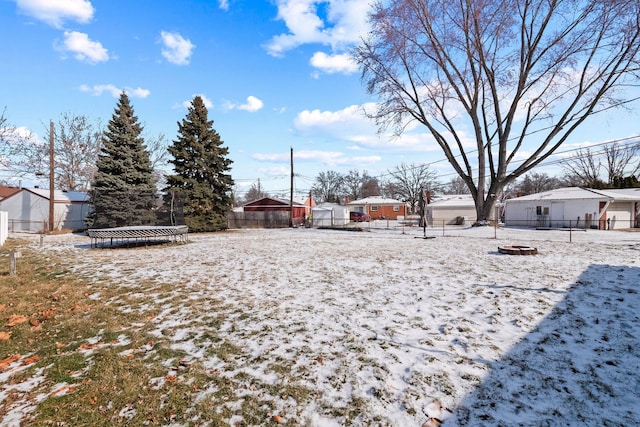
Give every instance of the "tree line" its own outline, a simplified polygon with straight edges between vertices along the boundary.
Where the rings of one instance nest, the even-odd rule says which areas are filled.
[[[499,199],[504,199],[547,191],[559,188],[574,186],[601,189],[606,189],[640,187],[640,142],[634,140],[626,143],[613,142],[594,148],[586,148],[576,149],[575,154],[558,161],[560,176],[554,176],[544,172],[532,171],[504,187]],[[402,163],[379,177],[370,176],[365,170],[361,175],[357,169],[344,174],[334,171],[323,171],[317,175],[311,189],[315,202],[327,202],[342,203],[346,200],[354,200],[371,196],[378,196],[400,200],[408,204],[411,211],[416,213],[422,190],[428,190],[432,195],[471,194],[469,189],[462,177],[456,176],[443,183],[437,172],[427,164]]]

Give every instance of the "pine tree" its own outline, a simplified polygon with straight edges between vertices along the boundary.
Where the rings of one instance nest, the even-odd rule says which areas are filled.
[[[142,128],[125,92],[122,92],[114,112],[102,139],[102,147],[96,164],[97,170],[91,193],[92,214],[89,219],[92,228],[100,228],[142,225],[153,225],[155,221],[155,187],[149,155],[141,136]]]
[[[227,228],[227,214],[231,207],[233,181],[229,172],[232,161],[228,159],[228,148],[224,146],[219,134],[213,129],[213,121],[208,121],[208,112],[201,97],[196,96],[188,109],[187,115],[178,125],[178,137],[168,149],[173,159],[168,161],[174,166],[175,174],[167,177],[167,191],[182,193],[185,198],[183,210],[185,223],[189,226],[190,231],[219,231]]]

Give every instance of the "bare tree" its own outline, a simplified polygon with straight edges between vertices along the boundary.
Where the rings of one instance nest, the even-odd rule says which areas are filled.
[[[362,179],[362,187],[361,194],[362,198],[370,197],[375,196],[380,196],[382,192],[380,186],[379,180],[375,177],[369,176],[365,170]]]
[[[505,186],[533,169],[557,150],[577,128],[596,112],[633,101],[634,92],[629,87],[638,86],[638,53],[640,45],[640,2],[633,0],[606,1],[598,0],[573,1],[499,0],[449,2],[438,0],[397,0],[392,2],[378,2],[370,15],[371,31],[355,52],[368,91],[382,99],[376,112],[371,115],[380,127],[394,126],[397,133],[402,133],[410,119],[417,121],[426,127],[457,173],[466,183],[474,197],[478,221],[489,217],[497,197]],[[466,132],[469,128],[473,142],[470,147]]]
[[[601,177],[601,173],[602,163],[592,151],[589,147],[577,151],[575,155],[562,161],[561,164],[564,171],[564,175],[563,179],[567,185],[573,186],[594,187],[600,187],[604,182]]]
[[[380,185],[378,179],[369,175],[365,169],[361,174],[359,170],[353,169],[347,174],[342,176],[342,188],[345,196],[346,196],[351,200],[355,200],[372,196],[379,196],[381,193]]]
[[[54,143],[53,147],[54,159],[54,181],[57,188],[72,191],[85,191],[89,189],[96,172],[96,163],[101,146],[102,128],[99,122],[93,122],[85,116],[68,113],[63,113],[54,125]],[[48,175],[50,171],[49,159],[50,143],[40,142],[30,147],[27,161],[29,169],[37,175]],[[45,134],[49,136],[50,126],[46,125]]]
[[[5,107],[0,114],[0,168],[10,173],[21,177],[29,172],[25,168],[25,149],[28,148],[34,139],[32,134],[26,131],[22,132],[9,122],[6,112]]]
[[[357,169],[353,169],[347,174],[343,176],[343,184],[346,196],[347,196],[352,200],[356,200],[362,198],[363,177],[362,177]]]
[[[440,184],[437,178],[436,172],[429,167],[429,165],[411,163],[411,164],[403,163],[388,172],[390,176],[389,182],[392,186],[388,189],[393,189],[396,197],[409,204],[412,213],[416,212],[417,205],[420,199],[420,194],[423,189],[433,192],[440,188]]]
[[[615,178],[622,178],[626,176],[636,176],[640,171],[640,142],[635,141],[629,144],[622,144],[615,142],[604,147],[609,184],[613,183]]]
[[[315,201],[322,202],[333,202],[338,203],[344,194],[343,175],[335,171],[329,171],[325,172],[320,172],[316,178],[316,180],[311,189]]]
[[[571,185],[600,188],[613,185],[614,181],[620,181],[626,177],[635,177],[640,171],[640,142],[634,140],[626,143],[614,142],[604,145],[598,149],[584,148],[577,151],[575,155],[562,161],[561,165],[565,171],[564,180]]]
[[[562,181],[555,177],[551,176],[546,173],[531,172],[526,174],[520,183],[515,186],[515,191],[519,194],[528,195],[552,190],[562,186]]]
[[[14,133],[14,128],[9,125],[7,117],[5,116],[6,108],[0,114],[0,167],[6,168],[10,157],[11,145],[11,139]]]
[[[454,176],[456,177],[451,178],[449,182],[445,186],[443,191],[447,194],[469,194],[470,192],[469,188],[463,179],[459,176]]]
[[[151,165],[153,169],[153,176],[154,180],[161,189],[166,185],[166,176],[169,174],[167,162],[169,158],[168,141],[163,133],[160,133],[154,136],[144,136],[146,149],[149,153]]]

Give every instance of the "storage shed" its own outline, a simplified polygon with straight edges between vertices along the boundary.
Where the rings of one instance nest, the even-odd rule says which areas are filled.
[[[345,206],[332,203],[322,203],[312,209],[312,227],[340,227],[344,226],[350,222],[349,215],[349,209]]]

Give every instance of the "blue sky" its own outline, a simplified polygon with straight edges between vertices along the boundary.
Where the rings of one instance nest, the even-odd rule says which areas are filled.
[[[64,112],[100,119],[104,125],[111,118],[120,90],[127,90],[136,113],[150,137],[163,133],[169,141],[176,137],[178,121],[186,115],[186,105],[197,94],[203,96],[216,129],[229,149],[233,166],[232,175],[241,194],[259,179],[263,188],[271,193],[288,192],[290,147],[294,149],[295,192],[307,193],[319,171],[335,170],[344,173],[354,168],[374,176],[381,176],[400,163],[436,162],[444,158],[423,128],[415,128],[399,139],[377,133],[375,126],[362,115],[362,108],[375,102],[365,91],[359,71],[347,53],[367,30],[366,17],[371,0],[231,0],[209,1],[185,0],[0,0],[0,55],[3,59],[0,71],[0,108],[5,108],[10,124],[32,130],[42,137],[50,119],[56,120]],[[625,137],[635,132],[635,111],[601,115],[575,134],[567,147]],[[447,162],[433,163],[445,182],[451,177]]]

